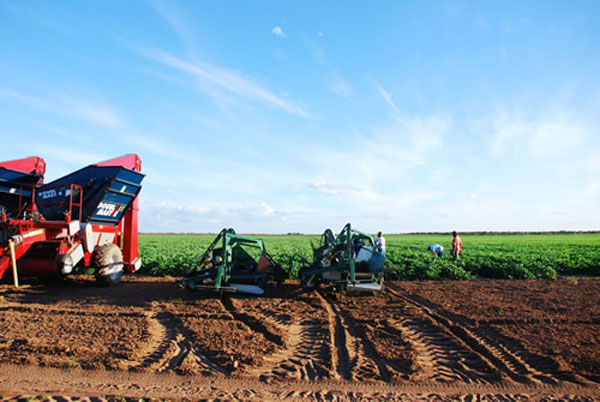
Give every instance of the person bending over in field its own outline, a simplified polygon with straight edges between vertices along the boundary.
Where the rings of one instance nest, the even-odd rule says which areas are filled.
[[[452,251],[451,253],[454,259],[459,259],[460,254],[462,250],[462,241],[460,237],[455,230],[452,233],[453,238],[452,243]]]
[[[444,247],[438,244],[433,244],[435,245],[431,245],[427,246],[427,250],[431,252],[433,256],[436,256],[443,257],[444,253]]]

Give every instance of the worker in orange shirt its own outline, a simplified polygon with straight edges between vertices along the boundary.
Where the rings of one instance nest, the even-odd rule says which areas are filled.
[[[459,256],[462,250],[462,241],[460,237],[455,230],[452,233],[453,238],[452,243],[452,248],[451,255],[452,255],[454,259],[459,259]]]

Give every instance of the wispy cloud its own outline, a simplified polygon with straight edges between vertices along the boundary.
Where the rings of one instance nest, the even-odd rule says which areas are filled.
[[[287,35],[285,31],[279,26],[275,26],[271,31],[274,36],[284,39],[287,38]]]
[[[305,37],[304,40],[307,47],[313,54],[317,63],[325,70],[323,77],[323,80],[327,88],[333,93],[341,97],[348,97],[352,95],[354,91],[352,86],[343,76],[339,69],[333,67],[329,61],[324,48],[320,44]]]
[[[350,97],[353,93],[353,89],[351,85],[341,76],[339,72],[335,71],[331,71],[327,76],[326,83],[331,92],[341,97]]]
[[[319,178],[314,181],[306,183],[307,188],[326,195],[334,197],[343,197],[352,203],[369,205],[373,208],[377,208],[384,209],[389,208],[396,209],[400,207],[404,207],[419,202],[438,198],[444,195],[444,192],[437,190],[433,191],[413,190],[406,192],[398,193],[394,191],[390,192],[385,192],[375,191],[365,182],[360,185],[344,182],[327,182],[324,178]]]
[[[307,150],[306,154],[311,156],[307,162],[312,167],[314,179],[307,180],[304,187],[315,193],[334,198],[345,205],[354,205],[353,210],[361,210],[396,211],[401,207],[443,196],[443,186],[429,189],[425,183],[423,188],[411,186],[410,190],[398,187],[398,183],[412,169],[419,168],[427,164],[429,156],[437,151],[442,146],[444,137],[450,129],[452,122],[450,116],[443,114],[436,114],[424,116],[408,116],[397,113],[385,126],[371,128],[369,133],[347,136],[346,141],[334,149],[324,148]]]
[[[11,99],[22,103],[30,107],[44,110],[59,114],[73,116],[85,120],[90,123],[103,126],[115,127],[121,124],[121,119],[117,112],[109,105],[94,101],[84,97],[78,97],[70,95],[57,91],[50,93],[45,93],[34,95],[26,94],[8,89],[0,89],[0,97]]]
[[[399,110],[389,92],[377,80],[372,80],[379,94],[390,109],[392,119],[397,123],[389,127],[377,130],[375,136],[384,141],[393,141],[394,137],[399,138],[408,138],[411,144],[401,144],[405,149],[392,149],[400,155],[405,155],[405,161],[411,161],[416,164],[420,164],[422,160],[422,156],[438,148],[442,145],[443,137],[450,127],[452,123],[452,119],[449,115],[442,113],[434,113],[424,116],[412,115],[406,115]]]
[[[225,90],[229,93],[249,99],[257,100],[270,105],[305,118],[309,118],[310,114],[302,107],[275,94],[256,82],[241,75],[239,72],[215,66],[205,62],[197,61],[176,57],[168,53],[157,51],[139,51],[144,55],[160,63],[190,75],[202,83],[214,88]],[[215,95],[209,89],[208,91],[209,95]]]
[[[319,178],[314,181],[307,183],[307,187],[310,189],[324,194],[336,196],[341,195],[355,194],[361,191],[361,189],[359,186],[346,183],[327,183],[323,178]]]
[[[189,48],[193,42],[193,35],[188,25],[184,21],[177,11],[172,7],[171,7],[165,2],[161,0],[152,0],[150,3],[154,10],[166,21],[169,26],[178,36],[181,39],[185,46]]]
[[[242,75],[239,71],[221,67],[189,57],[184,58],[175,56],[167,52],[143,49],[124,42],[126,46],[132,48],[139,53],[162,64],[188,74],[195,78],[198,85],[193,85],[194,90],[199,89],[212,98],[217,105],[227,112],[227,101],[222,93],[223,89],[229,94],[265,103],[302,117],[309,118],[310,114],[304,107],[273,92],[257,82]],[[186,46],[189,53],[193,54],[194,41],[189,28],[178,11],[159,0],[155,0],[151,3],[155,11],[166,20],[169,25]],[[272,30],[272,35],[286,39],[287,35],[280,26],[275,26]],[[172,77],[167,77],[167,81],[173,81]]]
[[[224,227],[232,227],[240,233],[256,233],[257,224],[260,222],[264,232],[269,233],[284,233],[290,230],[302,230],[300,225],[318,217],[321,212],[307,208],[286,207],[263,201],[255,203],[229,202],[216,204],[212,203],[201,205],[170,201],[146,197],[141,199],[142,206],[141,213],[143,225],[140,230],[146,230],[145,226],[153,228],[153,231],[206,232],[206,231],[217,232]]]
[[[78,97],[58,91],[48,92],[41,94],[25,94],[21,92],[0,88],[0,99],[4,98],[18,102],[35,111],[48,112],[63,119],[56,122],[51,125],[46,123],[40,124],[38,116],[33,120],[34,124],[45,131],[68,139],[70,146],[63,146],[64,155],[70,154],[82,156],[81,159],[72,158],[72,160],[93,162],[96,158],[92,157],[95,152],[87,152],[73,151],[73,143],[85,143],[100,148],[107,140],[129,147],[126,149],[134,149],[138,152],[146,151],[155,155],[180,160],[195,166],[201,158],[193,150],[171,144],[171,138],[162,138],[158,135],[141,134],[135,126],[125,119],[122,115],[113,105],[83,96]],[[95,132],[102,131],[102,141],[98,142],[91,134],[89,140],[64,128],[72,125],[72,119],[76,119],[77,130],[82,132],[82,127]],[[53,153],[58,155],[58,149],[53,149]]]
[[[385,88],[377,81],[373,79],[372,81],[373,83],[376,87],[380,95],[392,110],[395,114],[399,114],[399,111],[397,107],[393,101],[392,98]]]
[[[523,153],[537,157],[547,157],[565,153],[584,143],[589,135],[589,129],[574,116],[568,113],[550,114],[536,117],[500,111],[495,118],[493,126],[493,135],[490,146],[495,155],[505,155],[509,153]]]

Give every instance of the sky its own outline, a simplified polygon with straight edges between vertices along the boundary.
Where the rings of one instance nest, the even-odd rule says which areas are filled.
[[[144,232],[216,232],[230,226],[243,233],[322,233],[327,227],[337,231],[347,222],[367,232],[599,230],[600,221],[600,1],[300,1],[30,1],[0,0],[0,161],[36,155],[47,162],[46,182],[84,166],[132,152],[140,155],[145,175],[140,201],[140,230]]]

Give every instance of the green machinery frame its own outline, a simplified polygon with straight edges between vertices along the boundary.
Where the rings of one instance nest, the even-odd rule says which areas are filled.
[[[287,274],[279,264],[267,253],[263,240],[245,236],[237,235],[233,229],[229,228],[221,231],[205,251],[194,268],[179,281],[180,286],[195,290],[211,290],[221,292],[236,292],[240,289],[230,285],[239,279],[246,284],[261,286],[266,286],[270,280],[280,284],[287,278]],[[243,250],[242,245],[258,249],[261,255],[259,259],[266,258],[269,264],[264,271],[251,270],[246,272],[235,272],[236,265],[242,260],[250,265],[259,263]],[[203,266],[206,260],[213,261],[209,267]]]
[[[312,265],[301,268],[299,272],[299,276],[302,286],[308,289],[316,288],[320,282],[333,283],[342,294],[350,286],[377,283],[380,287],[383,282],[383,271],[386,258],[376,250],[376,245],[372,236],[354,228],[348,222],[337,236],[328,228],[321,237],[321,246],[313,250],[313,261]],[[373,248],[371,259],[367,262],[368,266],[367,272],[361,272],[357,278],[356,264],[353,241],[357,238],[363,239],[367,245]],[[326,274],[331,272],[339,272],[339,279],[328,279]],[[323,264],[325,260],[327,265]]]

